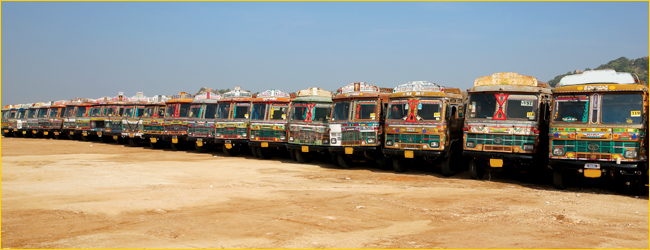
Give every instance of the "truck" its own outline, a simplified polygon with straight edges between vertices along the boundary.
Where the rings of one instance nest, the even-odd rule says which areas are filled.
[[[338,160],[329,153],[330,141],[329,126],[331,111],[333,93],[324,89],[315,87],[310,88],[298,91],[291,104],[289,113],[288,136],[288,141],[287,148],[292,159],[302,163],[306,163],[316,156],[320,156],[331,157],[334,164],[338,166]]]
[[[165,141],[170,141],[171,148],[176,151],[185,149],[187,143],[186,143],[191,102],[194,100],[194,96],[185,92],[181,92],[170,97],[170,100],[166,101],[165,110],[165,114],[162,139]]]
[[[392,156],[394,171],[399,172],[406,172],[409,165],[413,165],[413,159],[419,158],[435,166],[440,165],[443,176],[451,176],[457,172],[457,166],[462,157],[462,136],[464,100],[464,95],[460,89],[447,87],[426,81],[410,81],[395,87],[389,97],[388,113],[385,119],[384,154]]]
[[[504,72],[478,78],[474,81],[474,86],[468,91],[467,112],[463,129],[463,156],[469,159],[468,165],[471,178],[476,179],[483,179],[486,170],[503,170],[518,173],[525,172],[540,173],[547,169],[547,163],[548,139],[547,135],[549,120],[548,112],[550,103],[551,89],[547,83],[539,81],[534,77],[522,75],[514,72]]]
[[[360,161],[373,162],[379,165],[380,169],[392,169],[392,159],[385,157],[382,151],[382,147],[384,127],[384,117],[389,100],[389,96],[393,89],[391,88],[382,88],[362,82],[354,82],[338,89],[333,101],[332,110],[329,127],[330,131],[330,147],[328,148],[331,154],[336,155],[339,165],[343,168],[350,168],[354,166],[354,161]]]
[[[222,146],[222,150],[226,155],[230,156],[238,154],[244,146],[248,145],[250,118],[250,111],[252,98],[252,94],[248,91],[243,90],[238,86],[233,90],[223,94],[221,99],[218,104],[215,122],[215,136],[214,142]]]
[[[195,96],[194,100],[191,104],[188,125],[188,131],[187,140],[194,143],[194,146],[197,151],[202,153],[210,150],[214,143],[215,127],[215,118],[216,116],[218,103],[222,95],[209,92]]]
[[[637,74],[608,70],[595,70],[563,77],[553,91],[552,117],[549,130],[549,166],[553,172],[553,184],[558,189],[565,189],[568,185],[571,176],[581,176],[585,178],[610,178],[629,191],[635,193],[647,192],[648,172],[648,84],[638,79]]]
[[[289,94],[279,90],[271,89],[258,94],[251,100],[252,106],[250,115],[249,136],[249,146],[254,157],[266,159],[271,158],[272,155],[282,154],[286,151],[288,120],[287,116],[290,103],[292,99]]]

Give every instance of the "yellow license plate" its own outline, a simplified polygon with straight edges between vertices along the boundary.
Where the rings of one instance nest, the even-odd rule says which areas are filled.
[[[178,139],[176,138],[172,138],[172,143],[177,144],[178,143]]]
[[[33,134],[37,134],[39,132],[35,130],[32,131]]]
[[[114,135],[113,138],[114,140],[118,140],[118,136]]]
[[[129,137],[132,138],[134,138],[134,134],[133,133],[129,133]]]
[[[104,134],[101,132],[97,132],[98,137],[99,136],[102,136]]]
[[[5,133],[8,133],[10,131],[8,130],[4,130]]]
[[[261,145],[261,147],[265,148],[268,147],[268,142],[262,142]]]
[[[346,147],[345,150],[345,154],[353,154],[353,148],[350,147]]]
[[[203,142],[202,141],[198,141],[196,142],[197,146],[202,147],[203,146]]]
[[[69,132],[70,135],[74,135],[74,132],[72,131]]]
[[[28,131],[23,131],[23,134],[26,134],[27,132]]]
[[[597,178],[601,177],[602,173],[600,169],[584,169],[584,177],[591,178]]]
[[[302,146],[301,149],[301,151],[306,153],[309,152],[309,146]]]
[[[501,159],[490,159],[490,166],[493,167],[503,167],[503,160]]]
[[[150,142],[153,143],[157,143],[157,138],[150,138]]]
[[[83,136],[87,136],[89,134],[87,132],[83,132],[82,134]]]
[[[50,133],[48,132],[43,132],[44,135],[48,135]]]
[[[414,152],[409,150],[405,151],[404,152],[404,157],[407,158],[414,158]]]
[[[224,146],[228,149],[232,149],[232,144],[230,143],[225,143]]]
[[[15,132],[19,131],[17,129],[13,129],[14,133]]]
[[[55,131],[54,133],[55,135],[59,135],[60,133]]]

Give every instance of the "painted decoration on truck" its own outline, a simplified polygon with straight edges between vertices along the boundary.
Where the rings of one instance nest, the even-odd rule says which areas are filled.
[[[332,92],[328,91],[318,87],[310,87],[310,88],[298,91],[296,94],[297,97],[313,96],[330,97],[331,99],[332,95]]]
[[[562,78],[558,84],[558,86],[566,86],[596,83],[625,84],[634,84],[639,82],[638,77],[634,74],[629,73],[625,72],[617,72],[614,70],[594,70],[590,71],[586,71],[580,74],[569,75]],[[591,87],[595,90],[607,90],[609,89],[608,85],[602,85],[597,87],[599,88]]]
[[[406,83],[399,85],[398,86],[394,88],[393,93],[410,92],[424,91],[433,92],[444,92],[444,88],[441,86],[437,84],[426,81],[410,81]]]
[[[290,98],[290,95],[286,93],[279,90],[271,89],[260,93],[257,96],[257,98],[278,97],[285,98]]]
[[[365,82],[354,82],[340,88],[337,92],[337,94],[341,94],[357,92],[379,92],[379,88],[373,85],[366,84]]]
[[[243,90],[240,89],[242,88],[238,86],[233,90],[223,94],[222,97],[223,98],[242,97],[252,97],[252,95],[250,92]]]
[[[531,86],[536,87],[538,86],[538,82],[536,78],[530,76],[520,75],[514,72],[504,72],[500,73],[495,73],[490,76],[479,77],[475,81],[474,86],[483,86],[506,85]]]

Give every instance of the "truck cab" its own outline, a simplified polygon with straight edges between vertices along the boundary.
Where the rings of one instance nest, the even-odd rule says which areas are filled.
[[[217,112],[215,122],[215,143],[223,145],[222,147],[223,153],[230,156],[237,154],[243,146],[248,144],[249,133],[250,115],[252,96],[250,92],[242,90],[240,87],[235,87],[235,89],[223,94],[217,108]]]
[[[258,94],[252,100],[252,107],[250,116],[249,137],[249,143],[253,156],[260,158],[267,159],[272,156],[272,150],[279,152],[286,152],[287,132],[288,116],[289,106],[292,98],[286,93],[279,90],[271,89]]]
[[[195,149],[199,152],[206,152],[209,150],[213,143],[215,132],[215,121],[218,103],[221,98],[221,95],[209,92],[195,96],[194,100],[191,104],[188,125],[188,135],[187,140],[195,143]]]
[[[298,91],[291,104],[289,115],[288,142],[287,147],[290,152],[291,158],[301,163],[309,162],[315,155],[321,155],[332,156],[329,152],[330,141],[329,126],[331,111],[333,93],[324,89],[313,87],[307,89]],[[333,163],[338,166],[338,159],[332,159]]]
[[[467,112],[465,119],[463,141],[463,156],[469,158],[469,171],[472,179],[482,179],[486,169],[493,170],[499,170],[505,168],[519,172],[539,171],[546,169],[547,148],[548,111],[551,93],[551,89],[546,83],[538,81],[535,77],[520,75],[514,72],[496,73],[490,76],[481,77],[476,79],[473,87],[468,91]]]
[[[47,123],[43,127],[44,130],[43,133],[44,136],[51,136],[57,139],[61,139],[61,132],[63,124],[64,118],[64,114],[66,107],[67,101],[61,100],[63,101],[59,101],[53,102],[48,111],[48,116]]]
[[[160,140],[164,132],[163,128],[164,124],[165,110],[165,104],[169,97],[163,96],[158,96],[154,98],[153,97],[152,101],[145,106],[144,113],[142,117],[142,133],[141,137],[149,141],[151,147],[155,149],[159,149],[164,147],[164,143]],[[137,138],[137,133],[134,133],[134,138]]]
[[[392,156],[394,169],[398,172],[406,172],[415,157],[420,157],[429,163],[441,166],[442,175],[450,176],[456,173],[456,160],[460,160],[462,151],[463,101],[464,97],[460,89],[446,87],[426,81],[411,81],[394,88],[393,92],[389,97],[388,113],[385,120],[384,154]]]
[[[392,169],[392,159],[385,157],[382,151],[384,117],[388,103],[389,96],[392,91],[390,88],[381,88],[361,82],[354,82],[338,89],[336,94],[333,100],[332,111],[330,118],[330,146],[329,151],[336,156],[340,166],[343,168],[352,168],[355,160],[361,160],[372,161],[378,164],[381,169]]]
[[[563,189],[568,185],[567,176],[572,175],[587,178],[612,178],[634,193],[647,192],[648,172],[648,84],[640,80],[636,74],[619,72],[612,70],[596,70],[563,77],[553,92],[552,117],[549,130],[549,167],[553,169],[553,181],[556,188]]]
[[[185,92],[180,92],[180,93],[171,97],[171,99],[166,102],[164,123],[162,140],[166,141],[170,141],[172,150],[181,150],[185,149],[185,145],[186,143],[191,102],[194,100],[194,96]]]

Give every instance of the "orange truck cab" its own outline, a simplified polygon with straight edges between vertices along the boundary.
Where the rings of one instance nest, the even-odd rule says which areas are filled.
[[[252,101],[252,107],[250,116],[249,137],[249,143],[253,156],[260,158],[267,159],[274,155],[286,153],[286,144],[288,140],[287,134],[288,116],[289,106],[292,99],[289,94],[278,90],[272,89],[258,94]]]
[[[454,175],[462,153],[463,104],[464,96],[460,89],[447,87],[426,81],[412,81],[395,87],[391,95],[385,122],[384,154],[392,156],[394,169],[398,172],[407,171],[408,166],[413,164],[413,159],[418,157],[431,164],[441,166],[442,175],[449,176]]]
[[[382,147],[384,126],[384,117],[389,100],[389,96],[393,89],[391,88],[381,88],[361,82],[354,82],[338,89],[333,101],[332,110],[329,127],[330,131],[330,145],[329,150],[331,154],[336,155],[339,165],[343,168],[352,168],[355,160],[360,160],[373,161],[378,164],[381,169],[392,169],[392,159],[385,157],[382,151]]]
[[[215,136],[214,142],[222,145],[223,152],[227,155],[237,155],[244,146],[248,146],[250,115],[251,102],[253,98],[251,93],[243,90],[239,87],[235,87],[235,89],[223,94],[221,99],[218,104],[215,122]]]

